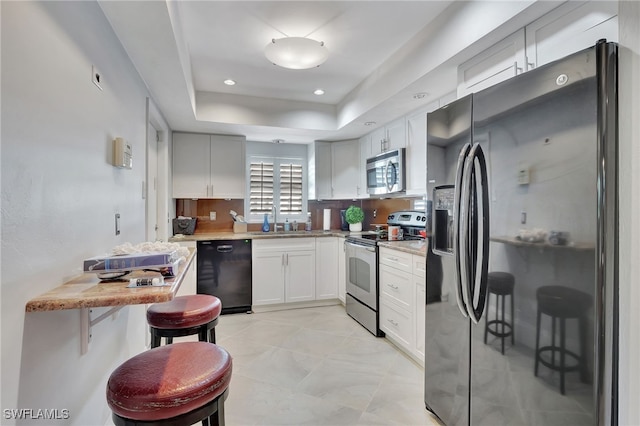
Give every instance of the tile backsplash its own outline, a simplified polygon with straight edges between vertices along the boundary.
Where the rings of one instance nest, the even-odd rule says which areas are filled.
[[[371,230],[375,224],[386,224],[387,216],[392,212],[402,210],[411,210],[413,198],[394,198],[388,199],[338,200],[316,201],[308,201],[308,209],[312,218],[312,230],[322,229],[324,209],[331,209],[331,229],[341,229],[340,210],[346,209],[351,205],[361,206],[365,213],[365,218],[363,224],[363,230]],[[233,228],[233,221],[228,211],[233,210],[244,216],[244,200],[240,199],[231,200],[215,199],[176,199],[176,214],[180,216],[197,217],[197,222],[195,233],[205,233],[227,231],[231,232]],[[259,231],[262,223],[248,223],[248,231]],[[210,212],[216,212],[216,220],[210,220]]]

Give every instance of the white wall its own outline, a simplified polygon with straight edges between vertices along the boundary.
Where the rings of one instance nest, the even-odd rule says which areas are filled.
[[[640,367],[638,363],[640,356],[640,334],[637,329],[640,322],[640,310],[638,306],[640,300],[640,213],[640,125],[640,3],[635,1],[624,1],[619,3],[619,30],[621,51],[620,58],[619,85],[619,105],[620,111],[619,128],[620,150],[619,154],[620,214],[619,248],[620,262],[620,336],[619,425],[640,425]]]
[[[146,332],[144,306],[125,307],[115,318],[110,318],[93,328],[93,339],[87,354],[80,355],[80,310],[25,313],[25,305],[28,300],[52,289],[78,273],[83,258],[104,252],[123,242],[142,242],[145,235],[145,208],[140,186],[145,179],[146,103],[148,92],[95,2],[1,2],[2,53],[2,168],[1,360],[1,408],[68,409],[71,418],[54,424],[103,425],[110,414],[105,399],[105,385],[111,371],[124,360],[144,349]],[[122,170],[111,167],[111,141],[118,135],[133,143],[133,170]],[[92,63],[102,73],[104,90],[100,91],[91,81]],[[121,216],[121,235],[114,236],[114,215],[117,211]],[[2,411],[0,424],[13,424]],[[161,124],[169,135],[166,123]],[[19,423],[33,424],[33,420]]]

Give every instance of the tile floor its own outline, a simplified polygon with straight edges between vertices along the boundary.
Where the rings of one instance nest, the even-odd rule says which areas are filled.
[[[216,329],[217,342],[231,353],[234,364],[229,396],[225,406],[226,425],[230,426],[241,425],[438,425],[425,409],[423,402],[423,369],[400,352],[384,338],[376,338],[346,314],[343,305],[325,307],[309,308],[250,314],[223,315]]]

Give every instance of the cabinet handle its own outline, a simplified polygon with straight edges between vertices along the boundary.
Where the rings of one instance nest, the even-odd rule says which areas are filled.
[[[398,290],[399,287],[397,286],[391,285],[393,284],[387,284],[387,286],[395,290]]]
[[[288,252],[286,255],[286,263],[287,267],[289,262],[288,261]]]
[[[518,67],[518,65],[517,60],[515,63],[514,61],[514,65],[515,73],[516,75],[521,74],[523,72],[523,68],[522,67]]]
[[[281,256],[281,266],[283,266],[284,268],[285,264],[284,257],[285,256],[284,252]]]
[[[388,319],[387,321],[396,327],[399,325],[399,324],[391,319]]]
[[[397,258],[391,257],[388,258],[390,261],[397,262],[400,260]]]

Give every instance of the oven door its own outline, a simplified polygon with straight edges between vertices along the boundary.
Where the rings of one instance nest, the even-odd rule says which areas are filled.
[[[377,246],[367,246],[358,244],[351,241],[345,241],[346,263],[346,290],[348,294],[377,312],[378,305],[377,288]]]

